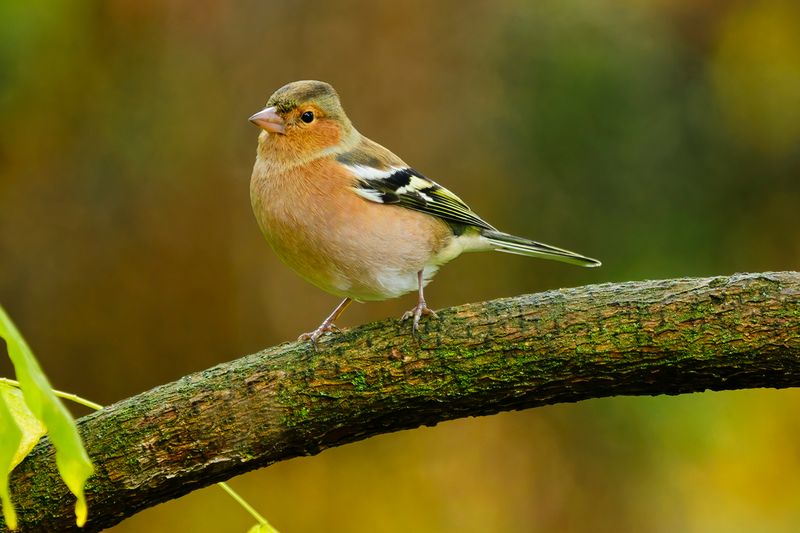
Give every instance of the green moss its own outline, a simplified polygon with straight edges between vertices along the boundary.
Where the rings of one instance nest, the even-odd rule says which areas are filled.
[[[310,410],[305,406],[298,409],[293,410],[288,414],[283,416],[281,420],[282,424],[289,428],[294,427],[298,425],[308,419],[310,415]]]
[[[340,375],[341,379],[350,382],[356,391],[361,392],[368,390],[370,388],[365,373],[361,371],[354,371],[352,372],[347,372]]]
[[[456,384],[461,391],[468,391],[472,389],[476,377],[467,373],[458,373],[455,377]]]

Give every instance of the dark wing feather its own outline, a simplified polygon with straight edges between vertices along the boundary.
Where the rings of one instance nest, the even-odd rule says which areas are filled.
[[[396,168],[388,171],[381,177],[366,176],[366,172],[359,176],[355,191],[368,200],[401,206],[440,218],[449,223],[477,227],[491,230],[495,229],[476,214],[456,195],[426,177],[412,168]]]

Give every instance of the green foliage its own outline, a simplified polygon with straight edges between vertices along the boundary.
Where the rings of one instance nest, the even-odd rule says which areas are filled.
[[[102,409],[101,405],[72,394],[53,390],[29,347],[4,310],[0,305],[0,336],[6,340],[9,355],[14,365],[19,383],[0,378],[0,498],[5,521],[10,529],[17,529],[17,519],[13,504],[10,498],[8,482],[10,473],[30,452],[42,436],[48,432],[56,450],[56,462],[63,480],[76,497],[76,523],[81,527],[85,524],[88,512],[84,495],[84,484],[93,471],[93,467],[84,448],[73,419],[58,398],[64,398],[96,410]],[[217,484],[259,521],[247,533],[278,533],[275,529],[242,498],[225,483]]]
[[[87,508],[83,490],[86,481],[93,471],[93,467],[84,448],[73,419],[56,395],[27,344],[0,305],[0,336],[5,339],[10,357],[20,384],[21,394],[9,392],[4,386],[2,396],[4,401],[0,403],[0,419],[3,423],[2,437],[3,443],[0,447],[0,463],[4,514],[9,527],[14,528],[16,523],[13,508],[7,496],[7,479],[10,472],[34,446],[42,433],[35,434],[45,428],[56,450],[56,463],[61,476],[71,492],[76,495],[76,523],[83,527],[87,518]]]
[[[4,518],[10,529],[16,529],[17,521],[16,514],[10,499],[8,483],[8,479],[10,472],[17,464],[16,458],[18,450],[22,441],[23,435],[12,414],[4,394],[0,403],[0,498]]]
[[[45,427],[28,409],[20,390],[5,383],[0,383],[0,498],[5,521],[11,529],[16,529],[17,525],[16,513],[10,498],[8,482],[10,472],[25,458],[46,431]]]

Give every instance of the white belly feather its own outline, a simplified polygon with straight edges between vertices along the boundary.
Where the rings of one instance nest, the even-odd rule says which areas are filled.
[[[455,237],[430,260],[423,268],[423,286],[427,285],[438,271],[440,266],[454,259],[464,252],[491,250],[488,240],[477,234],[466,234]],[[377,274],[376,278],[379,284],[385,288],[386,293],[390,293],[394,297],[419,290],[417,272],[401,271],[397,269],[388,268]]]

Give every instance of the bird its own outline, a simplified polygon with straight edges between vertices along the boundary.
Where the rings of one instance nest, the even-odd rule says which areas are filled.
[[[330,84],[312,79],[288,83],[271,94],[264,108],[249,117],[249,121],[260,128],[255,162],[250,181],[251,206],[261,231],[278,257],[305,280],[325,291],[344,299],[316,329],[300,336],[298,340],[310,341],[315,348],[322,335],[339,330],[334,323],[352,302],[382,301],[416,291],[417,305],[403,315],[402,320],[412,319],[411,335],[417,337],[421,316],[437,316],[427,305],[423,291],[441,266],[465,252],[495,251],[554,260],[586,267],[601,266],[598,260],[560,248],[502,232],[481,218],[459,197],[410,166],[391,151],[358,132],[343,109],[338,93]]]

